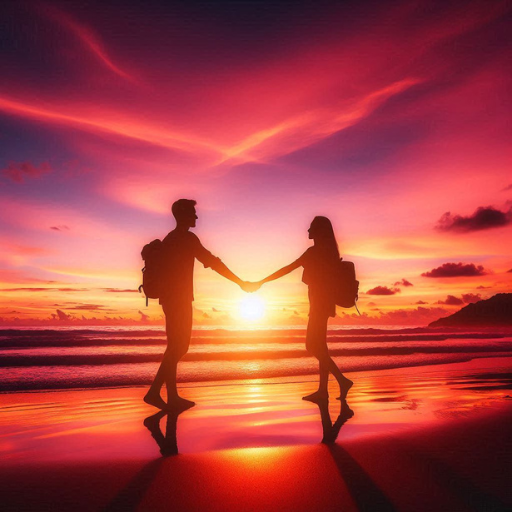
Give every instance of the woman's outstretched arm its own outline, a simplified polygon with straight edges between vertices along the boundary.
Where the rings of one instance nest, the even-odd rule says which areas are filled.
[[[278,279],[288,274],[299,267],[303,265],[304,259],[304,253],[299,259],[288,265],[271,274],[265,278],[259,281],[255,282],[244,282],[241,286],[244,291],[249,292],[254,292],[258,290],[264,283]]]
[[[301,258],[271,274],[265,278],[258,282],[262,284],[278,279],[288,274],[301,266]]]

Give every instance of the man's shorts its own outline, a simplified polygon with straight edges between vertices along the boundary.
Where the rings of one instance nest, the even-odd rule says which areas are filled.
[[[191,337],[192,325],[192,305],[190,302],[182,303],[174,303],[168,302],[161,305],[165,314],[166,326],[166,331],[168,346],[167,350],[171,352],[176,357],[180,359],[188,352]]]

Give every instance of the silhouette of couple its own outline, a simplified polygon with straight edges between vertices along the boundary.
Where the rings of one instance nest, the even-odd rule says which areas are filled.
[[[317,403],[328,399],[328,377],[331,372],[339,385],[339,399],[344,401],[353,382],[345,377],[329,355],[326,338],[328,318],[336,315],[335,293],[333,276],[340,259],[338,248],[331,222],[325,217],[315,217],[308,231],[310,239],[314,240],[314,245],[306,250],[297,260],[257,282],[241,281],[220,259],[204,248],[197,236],[188,230],[196,226],[197,215],[194,200],[181,199],[172,204],[172,213],[176,220],[176,227],[163,240],[165,259],[164,286],[159,301],[164,311],[166,324],[167,348],[154,380],[144,398],[145,402],[161,409],[187,409],[195,403],[179,396],[176,383],[178,362],[187,353],[190,342],[192,326],[193,272],[195,259],[241,287],[246,292],[256,292],[263,284],[280,278],[302,266],[304,270],[302,281],[307,284],[310,307],[306,338],[306,349],[319,361],[319,387],[317,391],[302,398]],[[162,398],[160,392],[165,383],[167,390],[167,404]]]

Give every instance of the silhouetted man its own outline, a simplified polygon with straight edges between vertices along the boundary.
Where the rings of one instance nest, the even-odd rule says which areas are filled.
[[[153,382],[144,399],[146,403],[164,409],[168,407],[179,408],[188,408],[195,403],[178,396],[176,383],[177,365],[180,360],[188,351],[191,336],[192,324],[193,276],[194,262],[196,258],[206,267],[210,267],[218,273],[242,287],[246,284],[232,273],[222,261],[204,248],[196,235],[188,230],[196,226],[197,217],[194,200],[181,199],[172,204],[172,212],[176,220],[176,228],[167,235],[162,242],[166,261],[164,290],[159,300],[164,312],[166,321],[167,348],[160,366]],[[168,404],[165,403],[160,394],[161,388],[165,381],[167,389]]]

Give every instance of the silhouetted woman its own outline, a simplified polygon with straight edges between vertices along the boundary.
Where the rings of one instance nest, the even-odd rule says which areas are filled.
[[[340,388],[339,400],[345,400],[348,392],[354,382],[344,376],[328,353],[327,340],[327,326],[329,317],[334,317],[336,313],[335,293],[336,275],[336,269],[339,263],[340,256],[332,225],[329,219],[318,215],[313,220],[308,231],[309,239],[313,239],[314,243],[301,257],[289,265],[270,275],[256,284],[260,285],[284,276],[301,266],[305,267],[302,280],[308,287],[308,292],[310,307],[306,338],[306,349],[318,359],[320,376],[319,389],[310,395],[303,397],[305,400],[316,401],[328,399],[328,377],[331,372],[336,379]]]

